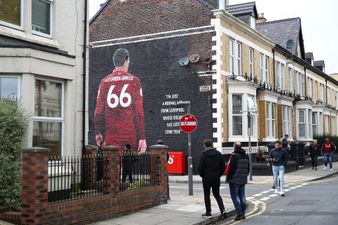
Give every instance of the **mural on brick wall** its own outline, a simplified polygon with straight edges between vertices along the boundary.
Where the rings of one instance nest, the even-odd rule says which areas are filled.
[[[192,136],[193,155],[199,156],[204,138],[212,138],[211,76],[198,76],[198,71],[205,70],[206,66],[202,63],[186,66],[180,64],[179,59],[190,54],[189,50],[192,45],[190,38],[182,38],[178,40],[160,40],[151,42],[91,48],[90,53],[91,58],[89,84],[89,143],[96,145],[116,145],[122,147],[126,144],[130,144],[133,151],[143,152],[160,139],[168,146],[170,151],[178,151],[187,152],[187,135],[179,129],[179,121],[182,116],[187,113],[188,104],[191,108],[191,113],[195,115],[199,121],[199,126],[197,130]]]

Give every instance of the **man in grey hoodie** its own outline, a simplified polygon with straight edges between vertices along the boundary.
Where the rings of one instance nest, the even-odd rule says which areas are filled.
[[[207,216],[207,217],[211,216],[210,188],[211,189],[221,212],[221,219],[225,219],[226,215],[224,206],[223,201],[219,193],[220,189],[220,177],[224,174],[225,166],[225,162],[223,157],[221,153],[214,148],[213,149],[213,144],[211,140],[208,139],[204,141],[204,150],[201,155],[198,168],[199,173],[202,178],[206,211],[202,216]]]

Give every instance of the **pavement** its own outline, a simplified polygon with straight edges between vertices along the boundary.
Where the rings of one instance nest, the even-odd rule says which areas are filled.
[[[167,225],[174,224],[187,225],[208,224],[217,221],[219,217],[219,210],[215,200],[211,195],[212,209],[213,217],[209,218],[202,217],[201,214],[205,212],[204,199],[202,190],[195,191],[193,196],[187,195],[186,191],[175,191],[173,190],[167,204],[165,204],[138,211],[138,212],[106,220],[93,223],[91,225],[156,225]],[[338,162],[333,164],[334,170],[332,171],[323,169],[323,166],[318,167],[317,171],[307,168],[300,169],[294,172],[288,173],[285,176],[285,183],[299,184],[312,181],[319,180],[338,173]],[[261,186],[265,188],[272,185],[272,176],[253,176],[253,181],[250,181],[248,187],[256,187]],[[229,192],[221,191],[223,200],[226,207],[226,211],[231,217],[235,212],[229,194]],[[170,175],[169,180],[170,186],[174,186],[180,184],[188,183],[188,176],[176,176]],[[249,198],[248,199],[249,208],[248,213],[254,210],[254,207]],[[201,183],[201,178],[198,176],[194,176],[193,179],[194,183]],[[1,225],[9,223],[0,222]],[[194,188],[202,185],[194,185]],[[225,186],[222,181],[222,186]]]
[[[218,208],[215,199],[211,195],[212,207],[214,214],[215,212],[215,217],[207,218],[202,217],[201,214],[205,212],[204,203],[204,198],[201,192],[192,196],[187,195],[186,192],[171,192],[171,199],[166,204],[142,210],[136,213],[118,217],[99,222],[93,223],[93,225],[145,225],[143,224],[152,225],[178,225],[176,224],[185,225],[209,224],[218,220]],[[332,171],[323,169],[323,166],[318,167],[317,171],[307,168],[300,169],[294,172],[288,173],[285,176],[285,183],[291,183],[295,184],[313,181],[328,177],[338,173],[338,161],[332,165],[336,169]],[[260,185],[272,185],[272,176],[253,176],[253,181],[249,181],[251,186]],[[228,214],[233,215],[234,213],[234,209],[229,195],[223,192],[222,197]],[[169,175],[169,184],[172,185],[183,183],[188,183],[188,176],[177,176]],[[193,178],[194,183],[201,183],[201,178],[195,175]],[[255,208],[248,200],[249,206],[248,213]]]

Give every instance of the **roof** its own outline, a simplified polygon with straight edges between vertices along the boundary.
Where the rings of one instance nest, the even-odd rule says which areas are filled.
[[[314,59],[313,53],[311,52],[307,52],[306,54],[305,52],[305,56],[306,60],[308,58]]]
[[[314,61],[313,64],[316,68],[318,66],[321,67],[325,67],[325,63],[324,60],[316,60],[318,61]]]
[[[251,15],[255,17],[256,18],[258,18],[258,15],[256,6],[255,2],[247,2],[249,3],[245,3],[230,5],[226,6],[226,11],[232,15],[236,17],[236,16],[247,15]]]
[[[256,26],[256,30],[266,36],[270,38],[274,43],[278,44],[286,49],[287,49],[287,41],[292,40],[294,44],[291,50],[291,54],[297,55],[297,46],[300,45],[301,50],[302,58],[305,57],[301,27],[301,19],[297,17],[298,18],[291,18],[280,20],[266,22],[257,24]]]

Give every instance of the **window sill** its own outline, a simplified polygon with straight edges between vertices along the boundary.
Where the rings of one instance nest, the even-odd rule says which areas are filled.
[[[18,39],[30,42],[37,44],[48,46],[48,47],[59,48],[59,44],[51,37],[53,36],[47,37],[45,37],[38,34],[37,33],[36,35],[34,31],[32,34],[24,32],[23,30],[18,30],[0,25],[0,35],[2,35]]]

